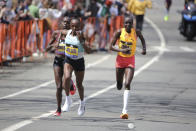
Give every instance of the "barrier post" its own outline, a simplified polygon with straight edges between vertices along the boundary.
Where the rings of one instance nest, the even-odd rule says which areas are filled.
[[[4,27],[5,25],[4,24],[0,24],[0,63],[2,67],[3,60],[2,55],[3,57],[3,48],[4,34]]]
[[[24,24],[24,56],[28,56],[28,52],[29,54],[28,49],[28,41],[29,27],[29,21],[25,21]]]
[[[21,21],[21,57],[24,56],[25,56],[25,47],[26,47],[25,43],[26,45],[24,37],[25,35],[24,36],[25,29],[24,24],[26,23],[23,21]]]
[[[116,20],[114,16],[112,16],[110,22],[111,22],[110,25],[109,40],[110,42],[113,36],[115,24],[115,20]]]
[[[40,36],[40,42],[39,40],[40,44],[40,51],[43,52],[43,47],[44,49],[43,44],[43,39],[44,35],[43,37],[44,33],[44,21],[43,20],[39,20],[38,23],[39,23],[38,26],[39,24],[40,33],[39,38]]]
[[[11,33],[11,39],[12,37],[11,44],[11,56],[13,60],[15,57],[15,51],[16,37],[16,24],[14,24],[13,26],[12,24]]]
[[[16,51],[17,55],[16,53],[16,57],[20,57],[21,55],[21,49],[20,51],[21,47],[21,22],[18,22],[17,25],[18,25],[17,34],[17,38]]]

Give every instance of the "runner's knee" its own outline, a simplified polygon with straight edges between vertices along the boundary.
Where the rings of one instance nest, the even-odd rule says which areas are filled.
[[[57,90],[62,90],[62,84],[60,83],[58,84],[57,85]]]
[[[71,76],[70,75],[66,75],[64,78],[65,81],[68,82],[66,81],[71,81]]]
[[[62,88],[57,88],[57,93],[61,93],[62,92]]]

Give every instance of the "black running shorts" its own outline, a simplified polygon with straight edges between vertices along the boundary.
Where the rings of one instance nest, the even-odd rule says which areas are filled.
[[[63,58],[55,56],[53,64],[53,68],[55,66],[61,67],[63,70],[64,66],[64,62],[65,58],[63,56]]]
[[[69,64],[73,67],[74,71],[85,71],[85,63],[84,58],[78,59],[75,60],[68,57],[66,57],[64,62]]]
[[[172,0],[166,0],[166,2],[169,8],[171,6],[172,2]]]

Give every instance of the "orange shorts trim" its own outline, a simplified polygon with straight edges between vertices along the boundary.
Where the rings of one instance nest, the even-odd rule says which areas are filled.
[[[130,67],[135,68],[135,56],[127,57],[123,57],[119,55],[117,55],[116,60],[116,68],[125,68]]]

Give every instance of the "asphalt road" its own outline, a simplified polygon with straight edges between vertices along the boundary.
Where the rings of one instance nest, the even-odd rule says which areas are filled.
[[[128,111],[130,117],[127,121],[119,118],[121,113],[123,97],[123,90],[118,91],[115,86],[115,63],[116,53],[105,53],[101,52],[85,55],[86,65],[86,70],[84,82],[86,102],[86,114],[80,118],[77,114],[79,96],[78,92],[72,97],[73,103],[70,112],[63,112],[60,117],[53,116],[52,112],[56,110],[56,100],[55,96],[56,88],[54,83],[54,79],[52,67],[53,57],[44,58],[37,58],[33,61],[28,61],[24,63],[13,63],[11,67],[3,67],[0,71],[0,130],[7,131],[19,130],[20,131],[51,131],[56,130],[60,131],[67,130],[74,131],[78,130],[83,131],[119,131],[123,130],[144,131],[195,131],[196,127],[196,47],[196,41],[187,42],[184,37],[179,34],[178,26],[181,16],[176,11],[183,8],[183,0],[173,1],[173,5],[170,14],[169,21],[165,22],[163,19],[165,10],[162,2],[153,0],[153,9],[147,10],[146,19],[144,26],[143,34],[147,42],[147,50],[148,52],[146,56],[141,55],[141,45],[139,41],[136,54],[136,67],[135,76],[131,88],[132,88],[129,100]],[[63,102],[65,96],[63,92]],[[134,125],[133,129],[129,128]]]

